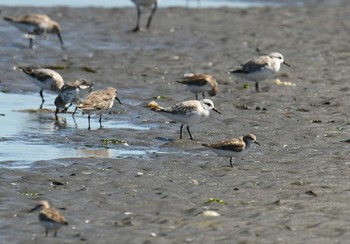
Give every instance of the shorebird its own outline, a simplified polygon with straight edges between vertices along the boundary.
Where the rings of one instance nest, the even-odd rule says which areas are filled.
[[[68,222],[66,222],[64,216],[63,216],[55,209],[50,207],[48,202],[44,200],[40,201],[39,201],[37,205],[32,209],[28,212],[33,212],[37,210],[40,210],[39,215],[38,217],[41,224],[45,229],[45,237],[47,237],[49,231],[54,231],[54,238],[55,236],[56,238],[58,229],[62,227],[64,225],[68,225]]]
[[[59,94],[56,98],[54,103],[56,107],[56,109],[55,116],[57,121],[58,119],[57,113],[58,113],[60,109],[63,109],[63,111],[67,111],[70,106],[74,103],[74,104],[78,104],[82,102],[88,95],[92,90],[93,88],[93,84],[88,82],[84,79],[80,79],[82,80],[75,80],[77,81],[67,83],[62,86],[59,92]],[[72,115],[74,117],[77,107],[76,107]],[[70,104],[67,106],[65,105]]]
[[[187,130],[190,136],[190,139],[193,140],[189,127],[192,124],[200,123],[209,117],[211,109],[220,114],[222,113],[214,107],[214,103],[208,99],[204,99],[199,101],[197,100],[190,100],[181,102],[169,107],[164,108],[160,106],[155,102],[151,102],[147,105],[145,107],[149,108],[153,111],[157,112],[165,116],[174,121],[181,123],[180,130],[180,139],[182,139],[182,133],[183,125],[186,124],[187,126]]]
[[[241,68],[234,70],[228,72],[236,75],[241,78],[252,81],[256,82],[255,84],[256,92],[260,92],[259,86],[258,82],[266,79],[276,73],[280,70],[281,64],[284,64],[289,67],[291,66],[285,62],[284,63],[284,58],[282,54],[277,52],[274,52],[266,56],[262,56],[254,57],[253,59],[246,62],[241,65]]]
[[[233,157],[240,157],[244,155],[251,147],[254,142],[260,146],[260,145],[255,135],[253,134],[249,134],[242,137],[230,139],[231,140],[225,140],[210,144],[202,144],[202,146],[207,147],[211,149],[218,155],[224,157],[230,157],[230,164],[232,168],[234,166],[233,165],[232,161]]]
[[[42,102],[39,109],[42,109],[42,107],[45,101],[43,95],[43,90],[49,90],[54,92],[58,94],[60,90],[64,84],[64,81],[61,75],[55,71],[50,69],[42,68],[21,67],[17,67],[30,77],[32,81],[40,87],[41,89],[39,93],[42,99]]]
[[[16,17],[4,17],[4,20],[8,21],[11,23],[20,30],[28,34],[29,42],[29,47],[33,49],[33,40],[34,36],[43,34],[45,35],[48,33],[53,34],[57,34],[58,37],[61,44],[62,49],[63,47],[63,40],[61,36],[61,29],[59,24],[46,15],[38,14],[29,14],[25,15]]]
[[[192,74],[184,76],[182,80],[177,82],[182,84],[187,85],[187,90],[193,93],[195,93],[196,100],[198,100],[198,93],[202,93],[203,99],[205,98],[205,92],[207,91],[210,96],[216,96],[219,90],[218,89],[218,84],[216,80],[212,75],[206,74]]]
[[[136,32],[140,30],[140,25],[141,11],[141,7],[145,7],[147,8],[153,6],[152,10],[147,22],[146,28],[148,28],[150,27],[153,16],[155,13],[157,8],[157,4],[158,0],[130,0],[136,5],[137,11],[137,22],[135,28],[130,31],[135,32]]]
[[[121,105],[121,103],[117,96],[117,89],[110,87],[106,88],[108,89],[95,91],[90,93],[86,99],[84,101],[77,105],[78,108],[82,110],[83,114],[88,114],[88,127],[89,131],[91,129],[90,124],[90,114],[99,114],[100,116],[99,120],[100,126],[100,128],[102,128],[102,124],[101,122],[103,113],[109,111],[112,107],[114,103],[114,100],[117,100]]]

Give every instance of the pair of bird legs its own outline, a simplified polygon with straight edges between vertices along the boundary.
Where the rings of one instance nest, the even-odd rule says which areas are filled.
[[[46,228],[45,231],[45,237],[49,236],[48,235],[48,228]],[[55,231],[53,236],[56,237],[57,237],[57,231]]]
[[[137,23],[135,28],[130,31],[134,32],[137,32],[141,30],[140,25],[141,10],[139,5],[135,6],[137,7]],[[157,1],[156,3],[155,1],[154,6],[151,11],[151,13],[148,19],[146,27],[148,29],[150,27],[153,16],[155,14],[157,7]]]

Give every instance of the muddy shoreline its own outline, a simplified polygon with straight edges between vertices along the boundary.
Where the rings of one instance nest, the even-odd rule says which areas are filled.
[[[37,161],[28,169],[16,169],[2,168],[0,173],[1,201],[1,243],[12,243],[167,243],[347,243],[350,233],[348,223],[350,189],[349,146],[349,112],[350,92],[348,83],[350,58],[349,51],[350,5],[345,3],[334,5],[309,5],[300,7],[234,9],[228,8],[208,9],[160,8],[149,31],[131,34],[125,31],[134,27],[135,10],[131,8],[19,8],[1,7],[1,17],[32,12],[45,13],[61,23],[66,49],[61,51],[57,38],[51,35],[47,41],[37,37],[35,50],[27,50],[27,42],[15,28],[0,20],[1,83],[0,90],[9,93],[29,94],[40,103],[37,87],[13,67],[21,65],[62,65],[64,69],[58,70],[66,80],[85,78],[93,81],[96,89],[115,86],[123,105],[114,107],[111,115],[105,116],[107,126],[101,129],[86,130],[86,119],[74,127],[69,115],[60,115],[67,118],[68,127],[58,129],[50,134],[38,134],[27,139],[68,148],[101,148],[101,138],[117,138],[128,142],[128,146],[117,144],[107,145],[114,150],[137,149],[150,151],[142,155],[70,158]],[[220,93],[212,99],[223,115],[214,114],[203,124],[190,128],[195,140],[178,140],[179,124],[167,123],[165,118],[142,107],[156,96],[163,98],[156,101],[165,106],[195,97],[174,81],[188,72],[213,74],[220,84]],[[259,83],[263,92],[255,94],[253,84],[228,75],[226,71],[253,56],[274,51],[280,51],[292,68],[283,67],[277,77],[296,86],[275,85],[273,79]],[[256,134],[262,146],[255,148],[231,169],[227,158],[219,158],[200,144],[242,135],[249,132]],[[27,213],[38,198],[47,200],[55,207],[60,208],[70,225],[59,230],[57,238],[45,238],[43,229],[38,223],[36,214]],[[113,121],[128,122],[148,129],[116,128]],[[219,217],[201,216],[205,210],[213,210],[219,213]],[[55,117],[49,114],[44,116],[43,124]],[[221,199],[223,203],[207,202],[212,198]],[[6,123],[6,115],[0,117],[2,123]],[[88,66],[97,73],[86,72]]]

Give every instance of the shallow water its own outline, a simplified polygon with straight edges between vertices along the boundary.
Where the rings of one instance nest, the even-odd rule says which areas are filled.
[[[41,100],[39,94],[20,94],[0,93],[0,101],[1,107],[0,111],[1,117],[0,141],[1,145],[0,154],[0,167],[15,168],[21,168],[30,167],[31,163],[40,160],[46,160],[58,158],[83,157],[104,157],[111,158],[131,156],[144,156],[148,153],[152,153],[156,151],[155,149],[128,146],[127,142],[121,142],[122,146],[119,148],[108,148],[111,146],[103,143],[87,147],[57,144],[55,137],[69,137],[77,130],[82,130],[85,134],[90,132],[86,130],[87,122],[87,117],[76,113],[75,120],[68,114],[60,114],[59,122],[55,121],[52,102],[56,96],[44,92],[44,96],[46,100],[43,108],[52,110],[52,112],[37,110]],[[110,115],[105,115],[103,119],[103,127],[113,129],[127,129],[135,131],[139,131],[148,130],[150,127],[112,119]],[[91,123],[92,130],[99,128],[98,117],[92,116]]]

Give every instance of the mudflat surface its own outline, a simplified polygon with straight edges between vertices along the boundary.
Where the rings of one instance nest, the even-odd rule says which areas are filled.
[[[40,144],[50,144],[62,148],[107,149],[100,157],[69,158],[37,161],[28,169],[2,168],[0,174],[0,238],[2,243],[240,243],[347,243],[350,237],[349,216],[350,181],[349,154],[349,113],[350,93],[348,81],[350,77],[349,62],[350,4],[310,5],[301,7],[235,9],[224,8],[208,9],[164,8],[158,11],[150,30],[134,34],[126,32],[135,25],[135,9],[65,8],[2,8],[1,16],[18,15],[33,12],[45,13],[61,23],[66,49],[61,51],[56,36],[49,36],[49,40],[35,39],[36,48],[29,51],[27,42],[16,29],[4,21],[0,22],[0,48],[1,90],[8,93],[32,94],[32,98],[40,103],[38,88],[13,67],[21,65],[49,65],[66,67],[59,71],[67,82],[81,77],[93,81],[96,89],[114,86],[123,105],[115,104],[111,114],[104,117],[104,121],[120,121],[148,129],[106,127],[98,129],[95,122],[91,132],[87,130],[87,121],[76,126],[69,115],[61,114],[68,126],[58,126],[53,133],[38,133],[26,138]],[[212,99],[222,115],[213,113],[207,121],[191,127],[195,141],[190,141],[185,133],[184,140],[179,140],[179,124],[166,123],[167,119],[142,107],[159,95],[158,103],[165,106],[195,97],[174,81],[187,72],[213,74],[220,84],[220,93]],[[256,95],[253,84],[228,75],[226,71],[253,56],[274,51],[280,51],[292,68],[282,67],[277,77],[282,81],[293,82],[296,86],[276,85],[273,78],[260,83],[262,92]],[[242,160],[235,160],[235,167],[230,169],[228,158],[219,158],[200,144],[243,135],[249,132],[255,133],[262,147],[254,147]],[[37,214],[27,214],[37,199],[46,199],[65,216],[70,225],[59,230],[57,238],[44,238],[44,230],[38,223]],[[145,154],[137,156],[110,157],[108,149],[125,150],[146,150]],[[116,138],[128,143],[101,145],[101,139]],[[53,114],[38,114],[42,123],[54,122]],[[216,211],[220,216],[211,218],[201,214],[206,210]],[[2,123],[7,123],[5,114],[0,117]],[[208,202],[212,197],[222,202]],[[17,160],[22,160],[20,147]]]

